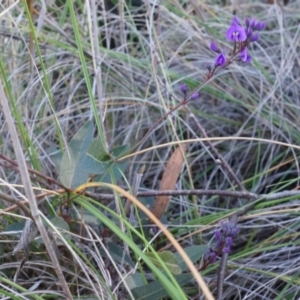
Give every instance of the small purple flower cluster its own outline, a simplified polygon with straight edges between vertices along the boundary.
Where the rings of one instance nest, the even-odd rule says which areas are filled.
[[[262,31],[265,27],[265,23],[259,22],[254,19],[251,20],[247,17],[245,21],[245,26],[242,26],[240,22],[237,17],[234,17],[232,22],[226,33],[226,39],[234,44],[233,50],[231,58],[227,59],[226,56],[225,51],[221,51],[214,42],[211,41],[210,48],[213,52],[217,53],[215,60],[215,67],[222,67],[229,64],[235,60],[239,60],[250,63],[252,59],[250,55],[248,55],[247,50],[248,45],[252,42],[259,40],[259,35],[257,31]]]
[[[206,267],[208,264],[213,263],[216,261],[217,255],[219,255],[223,252],[224,253],[229,253],[232,245],[232,239],[233,239],[239,231],[234,222],[222,222],[221,225],[221,230],[216,230],[214,236],[215,243],[212,248],[209,248],[204,255],[203,260],[203,265]]]
[[[186,84],[182,83],[184,84],[181,84],[180,89],[182,93],[186,96],[188,92],[188,88],[187,88]],[[201,93],[197,92],[195,93],[191,96],[191,100],[195,100],[199,98],[200,94]]]
[[[259,31],[262,31],[265,27],[265,23],[259,22],[255,19],[246,18],[244,27],[240,22],[237,17],[234,17],[230,26],[227,30],[226,35],[226,39],[231,42],[233,42],[233,48],[232,52],[227,55],[225,50],[221,51],[217,45],[213,42],[211,42],[210,47],[211,51],[217,54],[215,58],[214,67],[207,63],[206,67],[209,71],[204,82],[199,86],[195,89],[188,95],[188,88],[184,83],[180,87],[181,92],[184,94],[184,99],[182,103],[185,104],[190,100],[194,100],[198,99],[200,95],[199,91],[204,85],[207,81],[213,77],[218,70],[223,68],[229,65],[235,61],[241,61],[249,63],[252,61],[252,57],[248,53],[247,47],[248,47],[250,43],[255,42],[259,39]]]

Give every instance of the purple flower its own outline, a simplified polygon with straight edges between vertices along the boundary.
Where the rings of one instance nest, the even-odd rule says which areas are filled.
[[[259,31],[263,30],[265,28],[266,24],[262,22],[258,22],[255,26],[255,29]]]
[[[180,89],[183,94],[186,94],[187,92],[187,88],[186,84],[181,84]]]
[[[259,36],[258,32],[257,34],[256,32],[253,36],[252,35],[250,39],[252,43],[253,42],[254,42],[258,40]]]
[[[228,247],[224,247],[222,251],[224,253],[230,253],[230,248]]]
[[[220,241],[221,239],[221,234],[220,230],[216,230],[215,232],[215,236],[214,236],[217,241]]]
[[[240,58],[242,61],[250,63],[252,59],[251,56],[250,57],[247,53],[247,48],[244,48],[240,53]]]
[[[254,28],[256,25],[256,20],[254,19],[253,18],[250,22],[249,26],[252,28]]]
[[[226,237],[225,240],[225,246],[230,248],[232,246],[233,240],[232,242],[232,237]]]
[[[235,25],[240,26],[241,25],[240,22],[236,16],[234,16],[232,21],[231,26],[237,26]]]
[[[247,38],[250,38],[251,37],[253,32],[252,29],[249,28],[246,30]]]
[[[208,63],[206,63],[206,68],[207,68],[210,73],[212,68],[211,65]]]
[[[220,66],[224,66],[226,62],[226,55],[225,57],[224,53],[220,53],[220,55],[219,53],[215,59],[215,65],[216,67]]]
[[[218,53],[221,51],[219,49],[214,42],[211,42],[210,47],[210,49],[214,52]]]
[[[212,263],[216,262],[216,253],[215,252],[211,252],[210,261]]]
[[[224,247],[222,251],[224,252],[222,253],[230,253],[231,248],[233,241],[232,243],[232,239],[231,237],[227,237],[226,236],[225,241]]]
[[[201,95],[197,92],[198,93],[194,93],[191,97],[192,100],[195,100],[200,97],[198,96]]]
[[[229,27],[229,28],[226,33],[226,39],[229,41],[239,42],[244,41],[247,39],[247,36],[245,28],[234,23]]]
[[[249,27],[250,21],[251,20],[247,17],[246,16],[245,23],[246,27]]]
[[[226,237],[230,236],[228,237],[234,237],[238,232],[239,231],[235,224],[236,223],[230,222],[223,222],[221,223],[222,229],[222,234],[226,236]]]
[[[225,253],[230,253],[231,247],[233,243],[233,237],[237,234],[238,230],[235,223],[233,222],[222,222],[221,224],[221,228],[220,230],[216,230],[214,236],[214,242],[213,247],[207,249],[203,257],[203,260],[206,266],[211,263],[214,263],[216,260],[218,254],[219,256],[222,252]]]
[[[217,256],[215,252],[209,248],[205,253],[203,257],[203,259],[205,262],[214,263],[216,260],[216,256]]]

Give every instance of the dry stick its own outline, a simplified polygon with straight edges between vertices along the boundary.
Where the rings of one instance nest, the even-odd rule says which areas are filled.
[[[71,192],[71,190],[65,187],[57,180],[51,177],[49,177],[36,170],[32,169],[27,166],[27,169],[29,173],[40,177],[44,179],[46,182],[43,183],[44,185],[49,187],[51,183],[56,185],[64,189],[68,192],[68,191]],[[18,163],[17,165],[17,163],[6,156],[0,153],[0,158],[6,161],[14,166],[19,173]],[[35,180],[37,180],[37,178],[32,178]]]
[[[234,191],[218,190],[211,190],[193,189],[191,190],[166,190],[160,191],[152,190],[141,192],[143,191],[139,192],[134,196],[138,197],[159,196],[189,196],[194,195],[201,196],[205,195],[210,196],[219,196],[239,198],[245,198],[250,200],[254,200],[261,197],[263,197],[266,195],[258,195],[253,193],[247,192]],[[114,200],[114,194],[106,194],[100,193],[102,194],[91,192],[86,192],[85,195],[93,199],[98,201],[105,200]],[[295,191],[288,196],[293,196],[300,195],[300,191]]]
[[[1,192],[0,193],[0,199],[4,200],[5,201],[13,204],[19,207],[25,214],[27,216],[32,219],[32,217],[30,209],[28,209],[26,205],[22,202],[20,200],[8,195]],[[5,210],[1,210],[2,212],[6,211],[6,209]],[[1,211],[0,214],[1,216]]]
[[[59,279],[59,282],[65,295],[67,299],[72,299],[72,295],[69,289],[61,268],[57,258],[55,254],[50,240],[42,221],[33,190],[31,184],[31,182],[21,145],[11,112],[9,107],[8,100],[4,91],[3,86],[0,79],[0,102],[2,106],[4,115],[6,120],[9,132],[12,140],[13,146],[17,161],[21,177],[22,182],[24,186],[25,193],[29,203],[32,216],[37,226],[47,250],[56,272]]]
[[[178,196],[191,195],[204,196],[202,195],[211,196],[220,196],[236,198],[243,198],[251,200],[257,200],[259,201],[254,201],[235,212],[239,216],[243,215],[262,200],[272,200],[290,197],[300,197],[300,191],[284,191],[276,193],[270,194],[260,194],[248,193],[236,191],[214,190],[169,190],[159,191],[151,190],[146,192],[138,192],[135,197],[163,196],[161,195],[170,196]],[[1,212],[0,211],[0,216],[6,211],[10,211],[14,209],[18,206],[26,213],[28,212],[30,214],[27,216],[31,216],[30,210],[23,204],[29,203],[26,201],[21,202],[17,199],[0,192],[0,198],[15,205],[9,207]],[[115,195],[111,194],[102,194],[89,192],[85,192],[85,195],[97,201],[108,200],[114,200]],[[54,192],[61,194],[64,190],[57,190]],[[36,197],[44,196],[40,195]]]
[[[159,196],[163,195],[170,196],[195,195],[201,196],[205,195],[212,196],[221,196],[237,198],[243,198],[251,200],[272,200],[290,197],[295,197],[300,196],[300,191],[284,191],[276,193],[270,194],[256,194],[248,192],[218,190],[170,190],[158,191],[152,190],[144,192],[139,192],[135,195],[138,197]],[[103,194],[88,192],[86,192],[85,195],[97,201],[106,200],[113,200],[115,195],[111,194]],[[252,203],[238,210],[238,217],[244,214],[250,209],[245,210],[245,208],[252,204]]]

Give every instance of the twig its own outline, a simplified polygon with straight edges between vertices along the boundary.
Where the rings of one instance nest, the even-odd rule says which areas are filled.
[[[31,218],[32,219],[31,211],[27,207],[23,202],[15,198],[1,192],[0,193],[0,198],[7,202],[14,204],[20,208],[25,214],[27,216]],[[0,212],[0,216],[2,213],[3,212]],[[5,211],[7,210],[3,210],[1,211]]]
[[[220,196],[238,198],[242,198],[252,200],[259,200],[257,199],[266,200],[271,200],[284,198],[289,197],[295,197],[300,196],[300,191],[284,191],[276,193],[270,194],[256,194],[248,192],[233,191],[221,190],[208,190],[194,189],[192,190],[169,190],[159,191],[153,190],[142,192],[138,192],[136,196],[139,197],[158,196],[162,195],[171,196],[183,196],[196,195],[200,196],[204,195],[213,196]],[[88,192],[84,194],[98,201],[103,200],[113,200],[115,195],[111,194],[103,194]]]
[[[51,184],[54,184],[70,192],[71,190],[68,189],[62,185],[59,181],[54,179],[54,178],[47,176],[40,172],[36,170],[32,169],[27,166],[27,169],[30,174],[40,177],[45,181],[43,182],[41,182],[38,178],[34,177],[33,180],[37,181],[44,185],[45,186],[50,189],[52,188]],[[17,163],[6,156],[0,153],[0,159],[2,159],[5,161],[6,161],[12,165],[14,169],[15,170],[19,172],[18,164]],[[8,166],[2,165],[5,167],[9,168]]]
[[[226,169],[229,174],[238,186],[241,191],[247,192],[247,191],[244,186],[233,171],[226,161],[216,148],[211,141],[208,140],[207,143],[211,149],[215,157],[215,158],[219,159],[224,169]],[[189,112],[190,116],[194,121],[195,122],[197,127],[203,136],[204,138],[208,138],[208,137],[205,130],[201,125],[197,119],[188,106],[186,106],[187,111]]]

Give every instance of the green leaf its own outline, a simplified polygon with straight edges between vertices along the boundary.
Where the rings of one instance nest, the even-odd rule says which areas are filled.
[[[56,228],[61,230],[70,231],[70,229],[69,225],[63,218],[59,216],[56,216],[48,220],[53,224],[53,226]],[[52,227],[47,224],[46,225],[49,229],[50,232],[55,232],[52,228]]]
[[[142,275],[139,273],[134,273],[136,274],[131,274],[125,277],[125,280],[126,284],[129,288],[131,290],[137,287],[143,286],[145,282],[144,281]]]
[[[161,262],[156,256],[157,254],[159,257],[165,265],[169,269],[172,274],[177,274],[175,275],[181,274],[182,271],[178,263],[178,261],[175,255],[170,251],[162,251],[164,252],[152,253],[145,253],[148,257],[153,263],[154,264],[159,267],[162,267],[162,263]]]
[[[196,246],[191,246],[184,248],[184,249],[186,253],[189,257],[192,262],[194,263],[202,258],[208,247],[207,245],[194,245]],[[182,270],[183,271],[187,270],[187,266],[185,262],[183,260],[179,253],[176,253],[175,255],[179,265]]]
[[[89,121],[80,128],[74,136],[69,143],[67,148],[63,155],[60,167],[59,177],[62,184],[67,187],[73,189],[86,182],[87,182],[90,173],[86,172],[84,166],[84,160],[87,155],[86,153],[89,147],[92,142],[94,133],[94,127],[93,122]]]
[[[158,300],[168,296],[167,292],[159,281],[156,280],[146,285],[137,287],[131,290],[131,291],[134,296],[136,300]],[[187,255],[188,255],[192,262],[198,261],[204,254],[208,247],[205,245],[201,245],[197,246],[191,246],[184,249]],[[174,276],[180,286],[184,286],[187,283],[193,279],[193,275],[189,273],[187,274],[182,274]],[[187,268],[186,264],[178,253],[173,256],[175,256],[178,264],[182,271],[186,270]]]
[[[98,181],[111,183],[111,171],[113,175],[116,183],[120,179],[128,164],[128,161],[124,161],[123,163],[116,163],[113,159],[121,155],[129,149],[129,145],[124,145],[116,147],[111,149],[111,155],[107,154],[101,144],[100,140],[94,140],[89,148],[86,156],[84,162],[85,171],[91,174],[96,174],[100,175],[93,180]]]
[[[63,153],[54,146],[50,146],[47,150],[47,153],[52,160],[52,161],[55,165],[55,167],[58,171],[60,168],[61,162]]]
[[[131,290],[135,300],[158,300],[160,299],[168,296],[168,292],[164,289],[163,285],[157,280],[154,281],[144,286],[140,286]],[[193,275],[189,273],[190,274],[182,274],[174,276],[180,286],[184,285],[193,279]]]
[[[25,223],[27,221],[23,220],[22,221],[11,224],[5,227],[5,229],[3,233],[7,232],[7,234],[12,235],[21,235],[21,231],[24,229]],[[16,233],[12,233],[14,232],[16,232]],[[18,232],[15,231],[20,231]]]
[[[132,268],[136,267],[135,266],[135,264],[127,253],[124,254],[122,247],[112,242],[107,242],[107,248],[109,252],[109,253],[115,262],[122,264],[126,263],[127,264]],[[107,256],[104,250],[100,249],[100,253],[104,255],[105,256]],[[140,285],[144,285],[144,281],[143,283]]]
[[[92,142],[87,150],[87,154],[84,158],[84,164],[83,162],[85,172],[89,173],[90,174],[102,174],[106,172],[112,166],[113,162],[111,158],[107,152],[105,151],[103,146],[100,140],[98,139],[93,141]]]

